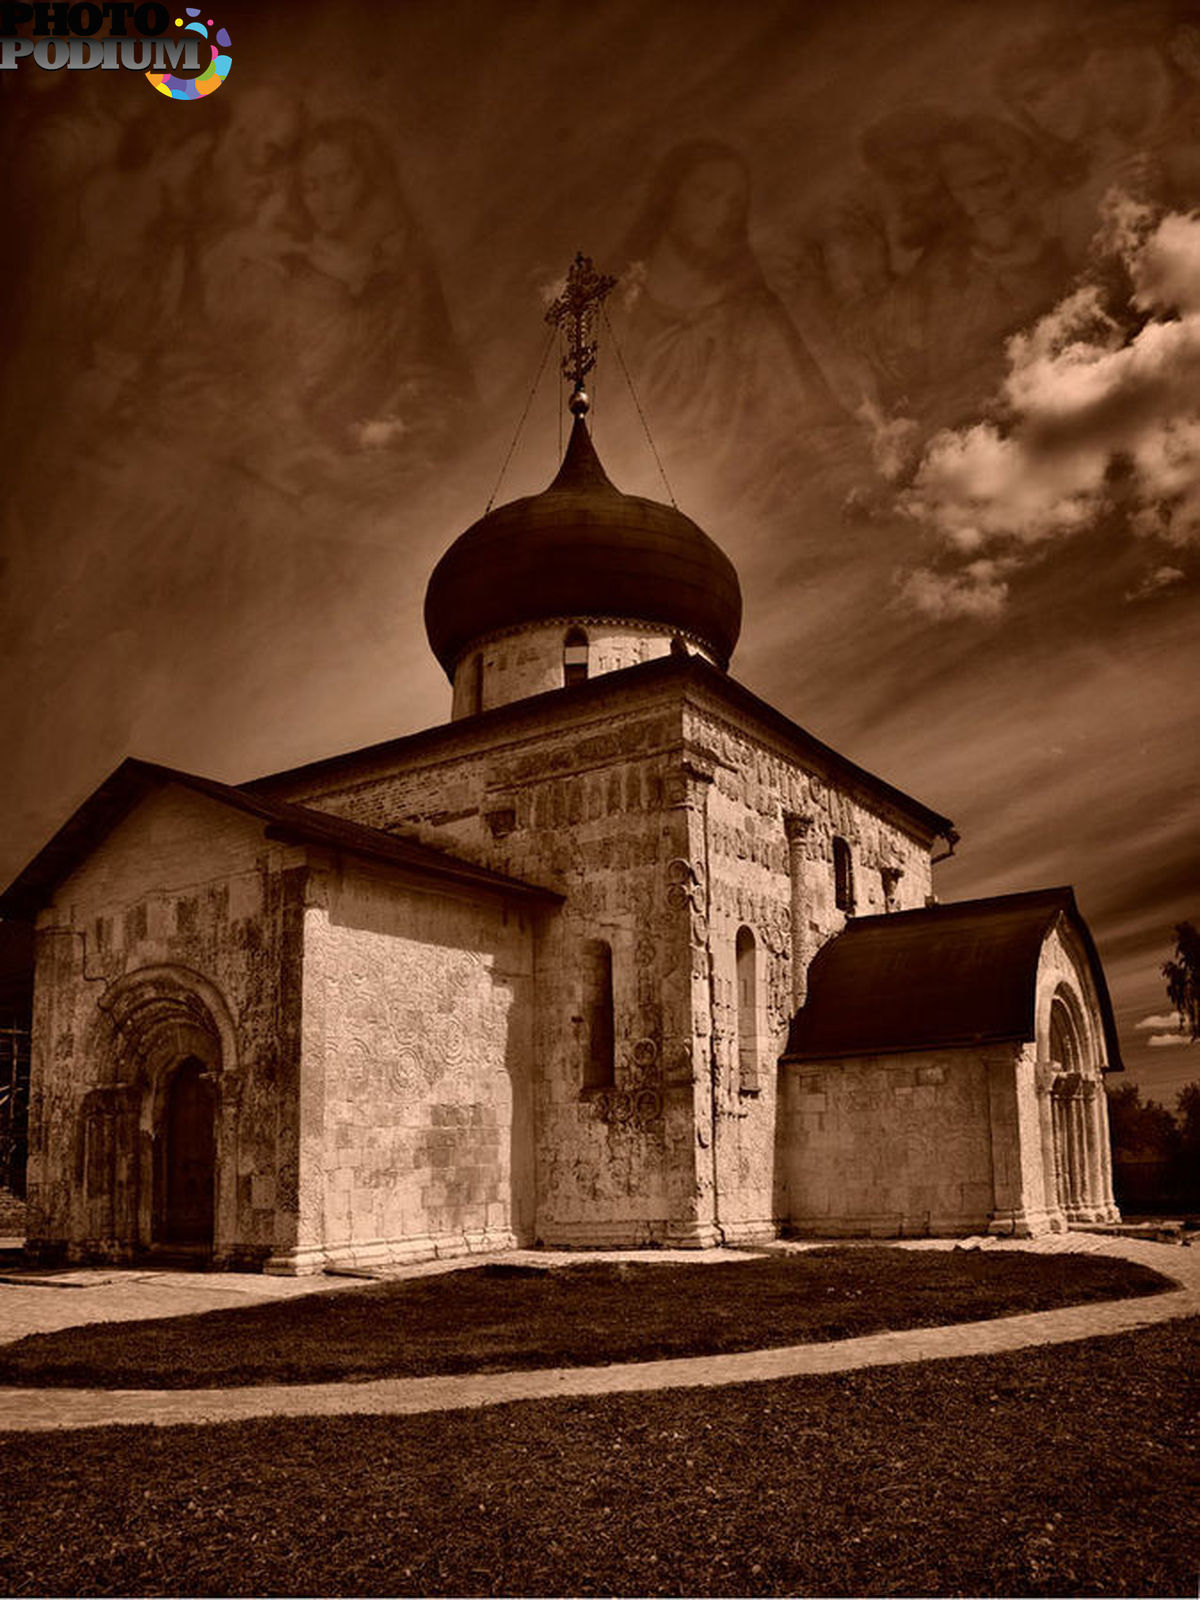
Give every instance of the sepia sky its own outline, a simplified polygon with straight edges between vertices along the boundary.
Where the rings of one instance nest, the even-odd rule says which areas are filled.
[[[596,446],[618,487],[667,494],[621,367],[627,368],[674,497],[735,560],[746,603],[734,675],[820,737],[955,821],[963,840],[936,876],[944,900],[1072,883],[1106,963],[1130,1074],[1160,1100],[1200,1075],[1200,1048],[1176,1042],[1160,976],[1177,920],[1200,916],[1200,605],[1200,5],[791,0],[398,0],[391,5],[218,3],[211,14],[233,37],[226,84],[198,103],[168,101],[133,73],[45,73],[27,64],[0,84],[10,244],[0,269],[5,358],[0,655],[0,878],[6,881],[127,753],[235,782],[444,720],[450,692],[423,638],[423,589],[440,551],[486,507],[527,404],[500,500],[542,488],[556,469],[563,405],[543,312],[577,249],[620,278],[593,385]]]

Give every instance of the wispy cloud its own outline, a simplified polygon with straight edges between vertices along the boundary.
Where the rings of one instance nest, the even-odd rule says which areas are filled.
[[[1127,601],[1140,601],[1150,599],[1185,580],[1186,575],[1181,568],[1168,565],[1162,565],[1148,570],[1139,584],[1127,591],[1124,597]]]
[[[1143,1042],[1151,1048],[1167,1048],[1191,1044],[1190,1034],[1185,1030],[1182,1016],[1177,1012],[1162,1014],[1154,1014],[1143,1017],[1135,1025],[1136,1029],[1151,1035]]]
[[[1008,373],[993,409],[995,419],[937,434],[928,445],[909,489],[899,497],[900,510],[930,535],[934,558],[899,578],[902,597],[929,616],[995,617],[1003,611],[1011,577],[1040,558],[1046,549],[1119,512],[1132,536],[1150,541],[1147,577],[1126,596],[1140,601],[1185,581],[1184,566],[1152,558],[1155,546],[1182,553],[1200,545],[1200,213],[1158,216],[1124,197],[1110,195],[1099,267],[1123,270],[1121,305],[1100,281],[1078,286],[1029,330],[1016,334],[1007,344]]]
[[[1166,1028],[1178,1030],[1182,1030],[1184,1025],[1182,1015],[1178,1012],[1163,1014],[1152,1014],[1141,1019],[1135,1025],[1138,1030],[1151,1031]]]

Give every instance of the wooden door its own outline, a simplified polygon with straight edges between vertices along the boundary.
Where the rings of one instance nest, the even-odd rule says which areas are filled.
[[[211,1246],[213,1240],[215,1157],[213,1085],[200,1062],[190,1058],[177,1070],[168,1093],[164,1131],[165,1151],[163,1237],[169,1243]]]

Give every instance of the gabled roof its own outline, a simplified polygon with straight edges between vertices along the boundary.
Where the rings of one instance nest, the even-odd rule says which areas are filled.
[[[810,967],[807,1002],[793,1017],[784,1059],[813,1060],[1030,1040],[1034,1038],[1036,977],[1043,943],[1060,916],[1068,919],[1083,946],[1100,1003],[1109,1070],[1123,1070],[1111,1002],[1095,946],[1069,886],[855,919],[820,951]]]
[[[263,821],[269,838],[320,846],[405,869],[421,876],[513,897],[558,903],[558,894],[456,858],[430,847],[309,808],[263,797],[193,774],[129,757],[88,798],[0,897],[0,917],[29,922],[63,881],[85,860],[90,851],[152,792],[174,783]]]
[[[843,756],[699,655],[668,656],[597,676],[570,688],[556,689],[514,701],[476,715],[260,777],[244,785],[247,792],[262,793],[338,777],[364,765],[415,763],[452,747],[492,736],[518,736],[529,727],[543,727],[558,714],[565,721],[577,719],[594,707],[597,714],[611,700],[675,685],[709,693],[736,713],[761,726],[800,758],[906,819],[927,839],[958,838],[950,820]]]

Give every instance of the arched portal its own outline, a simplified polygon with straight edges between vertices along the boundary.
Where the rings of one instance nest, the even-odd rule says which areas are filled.
[[[161,1164],[158,1187],[159,1203],[156,1221],[156,1242],[212,1249],[214,1232],[216,1163],[215,1158],[215,1099],[212,1076],[198,1058],[189,1055],[172,1073],[167,1087],[159,1147]]]
[[[196,971],[172,964],[135,969],[108,986],[98,1004],[91,1049],[105,1063],[105,1085],[84,1098],[79,1158],[80,1206],[87,1210],[80,1231],[103,1256],[121,1259],[155,1247],[199,1249],[219,1260],[227,1258],[236,1231],[238,1107],[241,1079],[237,1038],[228,1005],[216,985]]]
[[[1045,1201],[1048,1211],[1067,1225],[1115,1220],[1108,1132],[1096,1029],[1090,1025],[1084,1002],[1075,984],[1060,980],[1052,990],[1044,1023],[1045,1031],[1039,1087],[1044,1098],[1040,1111]]]

